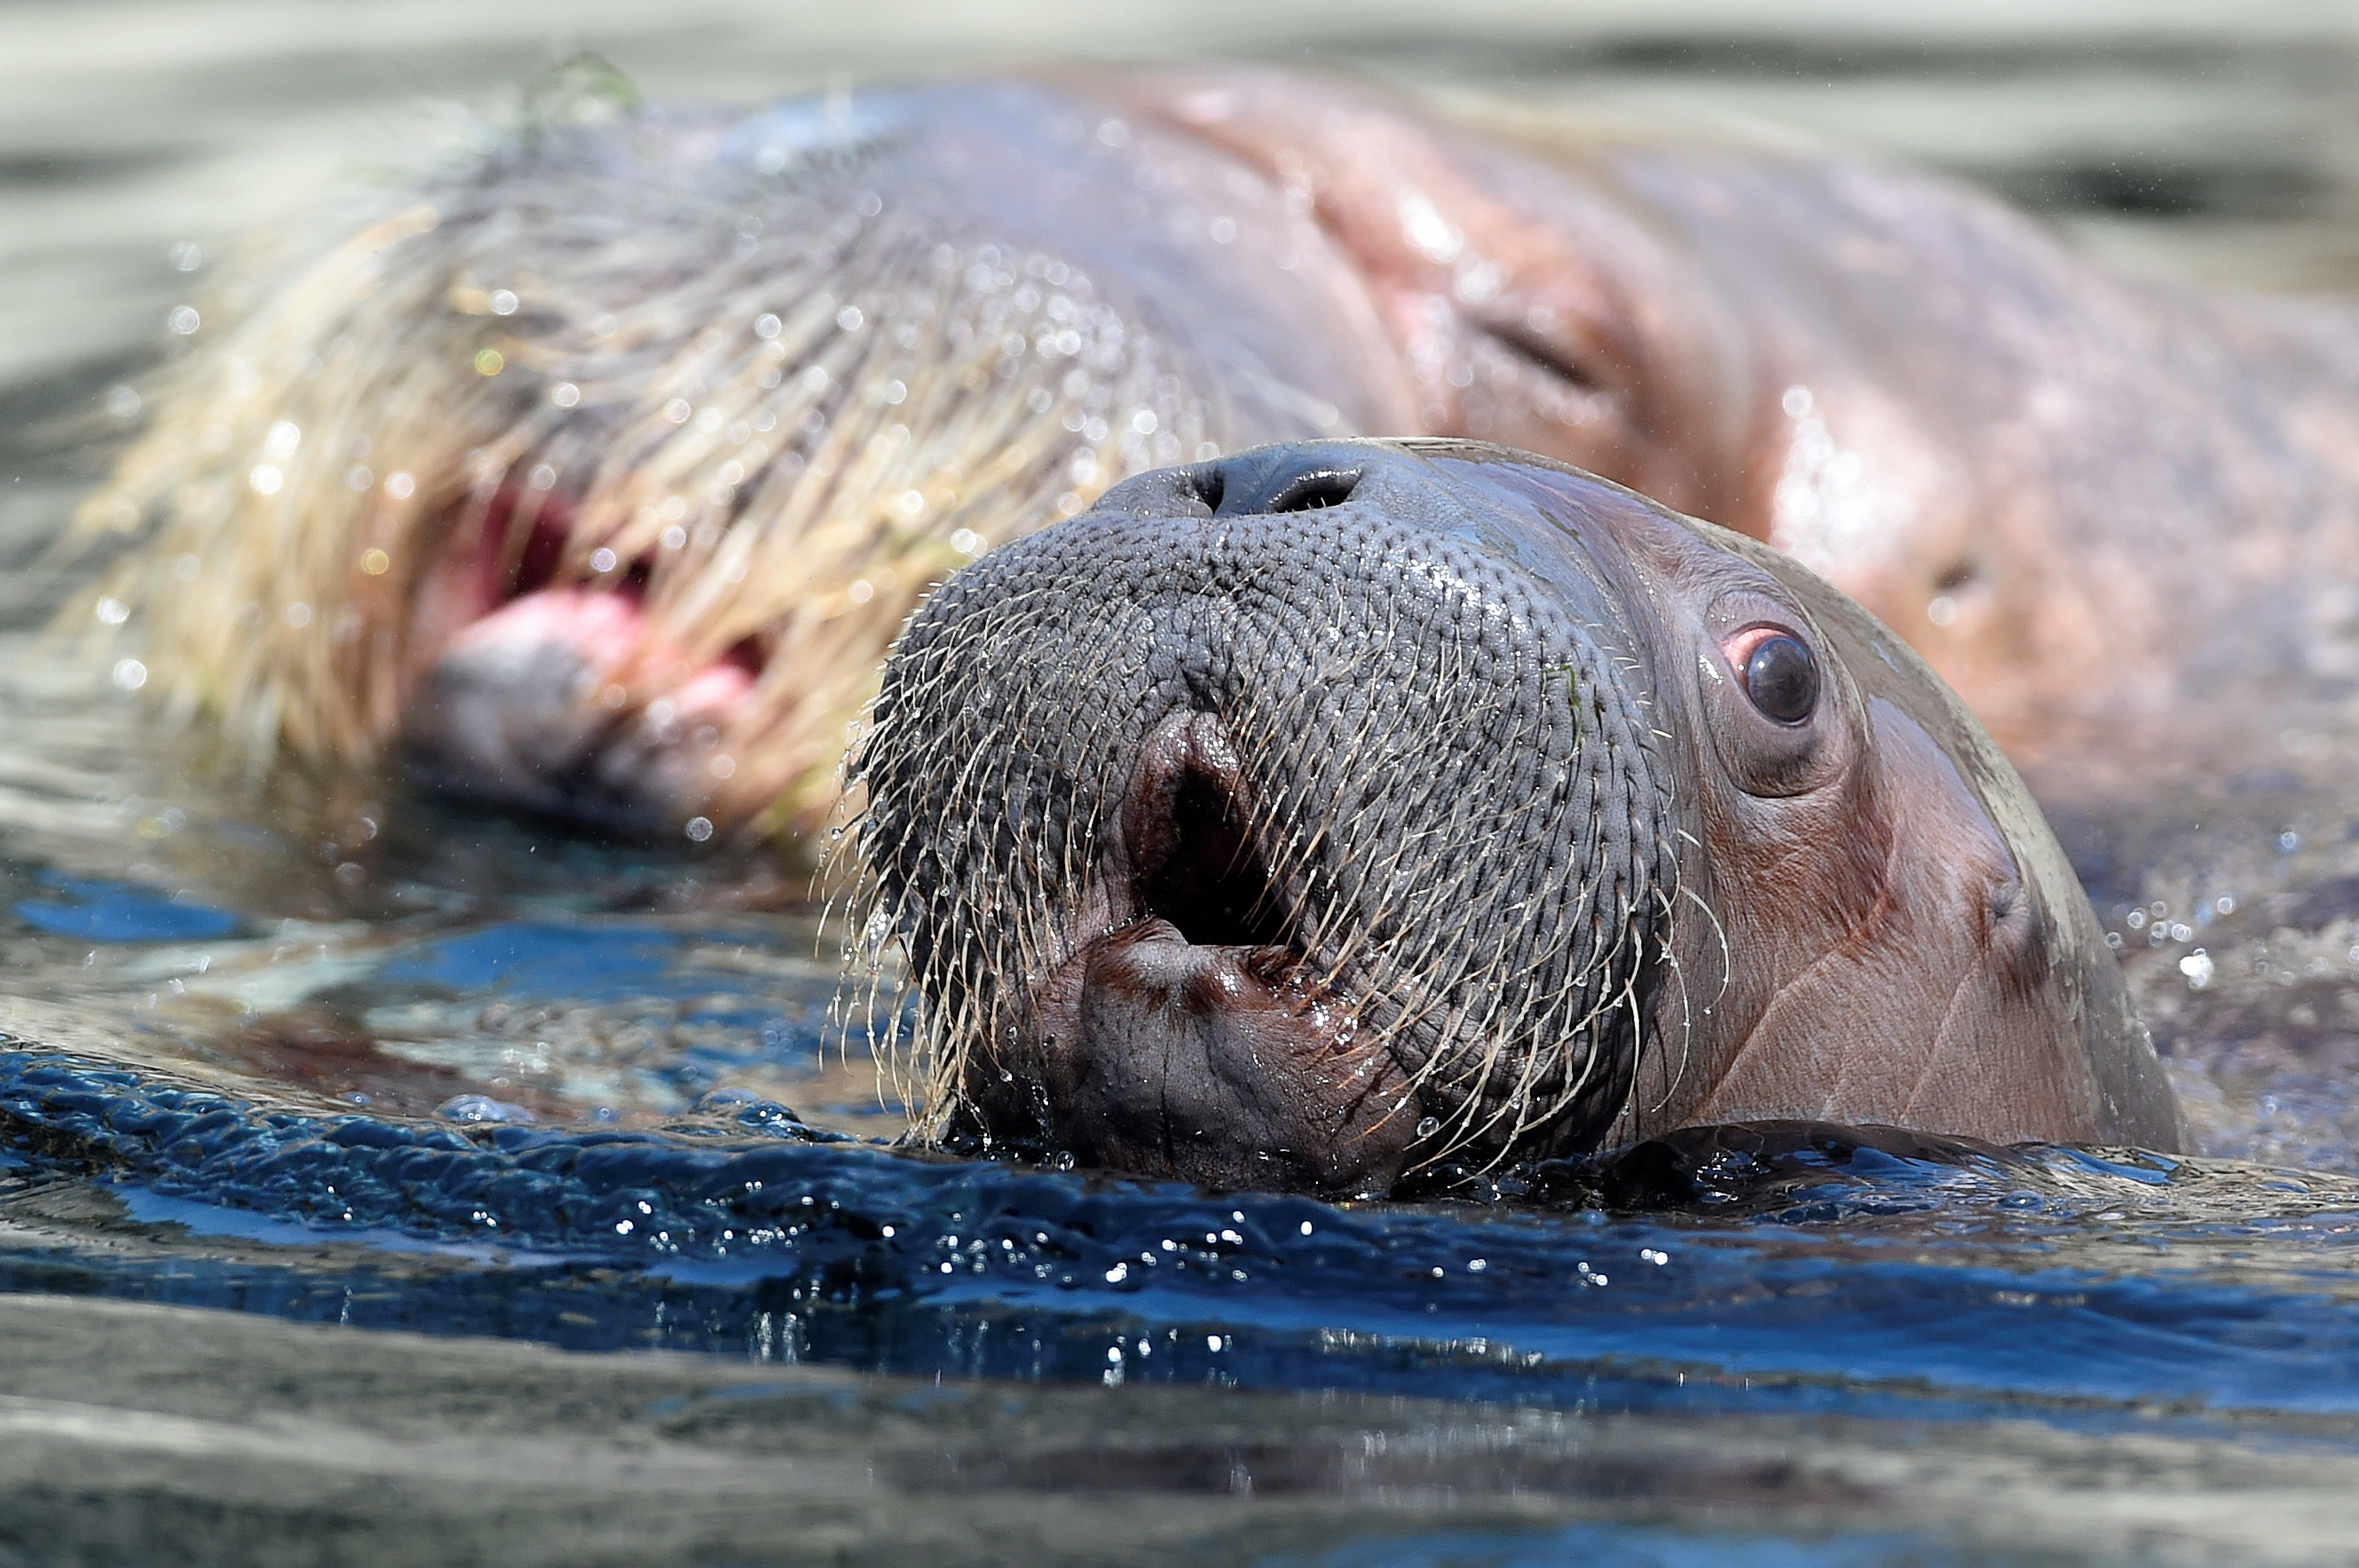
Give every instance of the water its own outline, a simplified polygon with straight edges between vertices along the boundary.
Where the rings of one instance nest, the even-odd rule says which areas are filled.
[[[1200,7],[1189,29],[1040,6],[1015,24],[919,9],[885,18],[255,3],[0,6],[0,1553],[47,1560],[1163,1561],[1295,1563],[2344,1562],[2359,1525],[2359,833],[2331,735],[2306,776],[2081,808],[2062,823],[2204,1141],[2201,1158],[1707,1140],[1473,1205],[1330,1205],[921,1159],[865,1142],[896,1125],[890,1085],[832,1046],[836,967],[791,875],[741,860],[609,846],[366,789],[227,779],[48,625],[78,574],[46,547],[136,412],[120,395],[251,229],[465,140],[469,110],[496,116],[518,80],[579,41],[602,46],[652,91],[748,98],[835,78],[1040,52],[1231,50],[1343,63],[1545,104],[1756,117],[1934,162],[2045,209],[2115,263],[2279,289],[2359,284],[2358,34],[2289,6],[2069,19],[1992,7],[1929,37],[1832,7],[1730,40],[1709,8],[1491,7],[1439,29],[1416,8]]]

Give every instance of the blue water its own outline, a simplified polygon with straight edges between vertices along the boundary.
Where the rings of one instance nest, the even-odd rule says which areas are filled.
[[[785,1340],[804,1358],[909,1375],[1211,1382],[1625,1410],[1827,1410],[1974,1420],[2010,1411],[2091,1430],[2212,1423],[2255,1414],[2359,1415],[2359,1187],[2310,1177],[2259,1183],[2190,1161],[2042,1150],[1933,1159],[1813,1144],[1756,1159],[1708,1160],[1678,1205],[1637,1214],[1537,1203],[1350,1206],[916,1157],[801,1126],[782,1105],[734,1100],[667,1130],[597,1132],[292,1115],[20,1046],[0,1056],[0,1133],[14,1192],[79,1180],[116,1199],[127,1222],[187,1236],[167,1264],[0,1242],[0,1278],[7,1286],[208,1305],[430,1333],[508,1334],[585,1350],[658,1346],[737,1356]],[[2225,1177],[2239,1192],[2224,1208],[2206,1201]],[[223,1258],[202,1242],[260,1243]]]
[[[10,906],[18,918],[47,932],[99,942],[121,943],[179,940],[205,940],[228,936],[239,927],[239,918],[231,911],[158,895],[151,890],[108,881],[72,878],[49,873],[38,879],[62,898],[19,900]]]

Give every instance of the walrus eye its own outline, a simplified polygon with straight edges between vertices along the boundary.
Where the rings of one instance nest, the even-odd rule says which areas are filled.
[[[1742,675],[1748,696],[1759,712],[1781,724],[1794,724],[1807,719],[1814,709],[1821,683],[1815,659],[1808,647],[1791,636],[1773,632],[1755,644],[1743,663]]]

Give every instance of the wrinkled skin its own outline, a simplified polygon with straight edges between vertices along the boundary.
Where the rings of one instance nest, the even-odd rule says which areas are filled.
[[[970,550],[1075,509],[1120,474],[1266,441],[1359,432],[1476,436],[1571,462],[1793,554],[1880,615],[1951,681],[2037,779],[2070,790],[2096,757],[2255,762],[2290,688],[2343,702],[2359,669],[2359,331],[2347,310],[2230,299],[2102,276],[2032,223],[1942,182],[1842,157],[1524,125],[1472,131],[1367,90],[1316,78],[1225,68],[942,83],[725,116],[688,111],[551,127],[426,190],[433,212],[390,221],[341,264],[366,283],[353,304],[315,278],[223,351],[262,377],[218,458],[195,453],[223,397],[201,377],[126,469],[127,515],[180,517],[119,593],[162,644],[200,643],[256,605],[257,632],[150,660],[174,702],[221,710],[236,734],[327,761],[392,756],[433,786],[606,825],[667,831],[690,817],[807,834],[832,798],[834,761],[884,642],[923,586]],[[895,387],[916,387],[955,333],[869,353],[919,296],[988,312],[925,269],[935,254],[1006,267],[1000,300],[1071,293],[1093,312],[1093,385],[1042,417],[1022,475],[987,479],[924,443],[973,414],[957,395],[901,404],[908,471],[814,493],[801,465],[837,461],[756,383],[762,319],[809,304],[792,280],[840,224],[864,304],[773,370],[857,366],[808,409],[842,431]],[[426,455],[399,459],[375,418],[435,365]],[[244,480],[281,424],[307,431],[284,488],[257,500]],[[1021,311],[1006,325],[1028,344],[986,376],[1032,375],[1059,322]],[[371,495],[350,491],[346,439],[375,434]],[[962,524],[986,491],[1009,504]]]
[[[1581,473],[1481,444],[1357,442],[1272,448],[1127,481],[1086,515],[988,556],[929,598],[897,646],[856,772],[870,796],[861,842],[920,993],[953,1132],[1123,1170],[1222,1184],[1381,1193],[1409,1174],[1588,1151],[1688,1126],[1770,1117],[1891,1126],[1995,1140],[2180,1143],[2173,1100],[2088,905],[2018,778],[1939,679],[1858,606],[1786,557]]]

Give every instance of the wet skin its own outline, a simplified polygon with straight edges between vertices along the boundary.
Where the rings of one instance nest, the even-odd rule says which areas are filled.
[[[897,646],[855,775],[869,795],[860,842],[877,879],[877,912],[908,952],[952,1133],[1118,1169],[1215,1183],[1375,1193],[1411,1174],[1596,1150],[1683,1127],[1768,1117],[1895,1126],[1971,1138],[2179,1145],[2177,1110],[2093,916],[2025,787],[1951,691],[1860,606],[1782,555],[1579,472],[1482,444],[1346,442],[1272,448],[1126,481],[1085,516],[1007,547],[958,574],[927,602]]]
[[[1262,441],[1356,432],[1477,436],[1571,462],[1792,553],[1900,631],[2040,779],[2069,793],[2084,773],[2254,759],[2291,690],[2343,702],[2359,671],[2359,330],[2349,311],[2110,279],[2024,219],[1940,181],[1840,157],[1520,124],[1473,131],[1354,85],[1268,71],[1211,69],[948,83],[785,105],[745,119],[684,111],[541,132],[424,191],[433,211],[390,223],[340,263],[365,289],[300,289],[230,354],[263,370],[219,459],[198,454],[201,419],[158,425],[124,492],[152,513],[184,509],[123,596],[163,643],[208,638],[258,604],[259,632],[154,663],[175,701],[224,710],[235,733],[328,760],[392,756],[433,786],[608,825],[669,831],[692,816],[790,835],[811,832],[832,799],[833,761],[885,641],[923,584],[977,549],[1079,506],[1114,476]],[[956,451],[982,391],[921,389],[982,326],[1019,346],[970,368],[988,387],[1032,386],[1049,411]],[[244,477],[283,425],[304,432],[285,488],[257,499]],[[855,485],[864,453],[897,429],[908,451]],[[367,450],[374,492],[353,492],[346,451]],[[1032,467],[993,477],[985,452],[1020,450]],[[383,414],[428,381],[429,417]],[[203,518],[165,495],[234,497]],[[790,397],[813,366],[835,369],[825,392]]]

